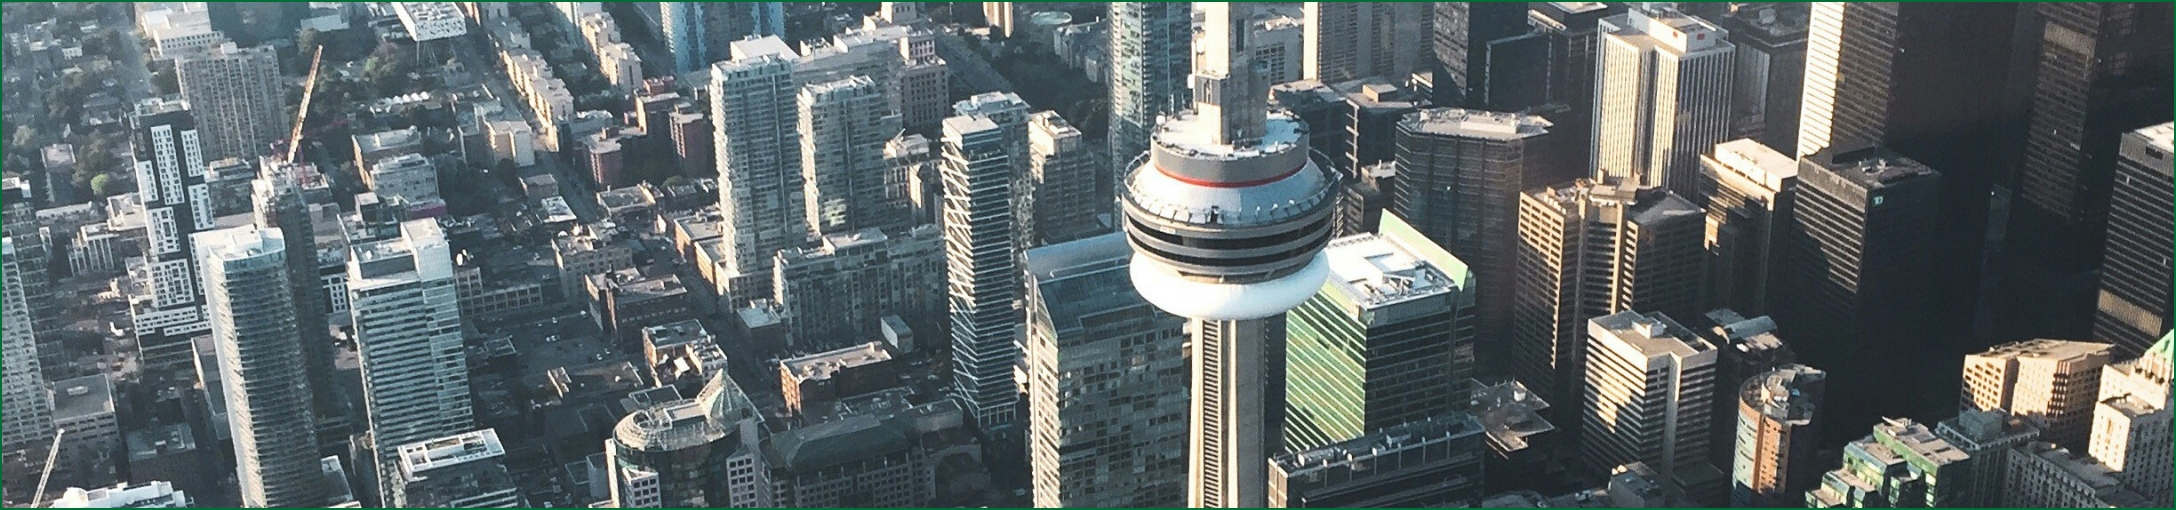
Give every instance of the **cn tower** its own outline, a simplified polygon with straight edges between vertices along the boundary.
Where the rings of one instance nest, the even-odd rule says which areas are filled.
[[[1133,284],[1148,301],[1164,311],[1191,319],[1192,351],[1188,505],[1194,507],[1266,507],[1267,460],[1281,448],[1286,312],[1312,296],[1328,278],[1327,264],[1321,253],[1330,235],[1336,178],[1310,157],[1307,128],[1292,114],[1267,109],[1267,81],[1258,75],[1245,49],[1252,7],[1244,3],[1202,3],[1207,13],[1192,81],[1194,108],[1164,119],[1153,133],[1149,150],[1124,177],[1119,192],[1133,255],[1130,272]]]

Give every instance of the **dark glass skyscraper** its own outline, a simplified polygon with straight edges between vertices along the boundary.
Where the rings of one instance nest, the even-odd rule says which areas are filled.
[[[1830,148],[1801,159],[1791,223],[1779,247],[1778,286],[1773,302],[1775,319],[1791,336],[1794,349],[1809,366],[1821,367],[1835,375],[1831,389],[1834,425],[1828,429],[1842,434],[1864,429],[1885,416],[1905,416],[1920,403],[1945,402],[1956,396],[1953,372],[1932,367],[1956,367],[1962,353],[1952,337],[1934,336],[1934,319],[1926,307],[1937,295],[1930,283],[1938,262],[1933,241],[1938,223],[1941,175],[1921,163],[1878,147]]]
[[[2176,207],[2172,207],[2172,193],[2176,193],[2176,182],[2172,182],[2172,134],[2176,134],[2176,127],[2166,123],[2125,134],[2120,150],[2120,161],[2115,171],[2104,256],[2092,339],[2110,342],[2118,346],[2119,358],[2142,354],[2162,333],[2171,330],[2171,266],[2169,256],[2172,237],[2169,219],[2176,216]]]

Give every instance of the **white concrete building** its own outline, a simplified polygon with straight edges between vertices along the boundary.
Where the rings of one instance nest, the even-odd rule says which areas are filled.
[[[2151,500],[2164,504],[2170,502],[2172,469],[2171,426],[2172,413],[2171,396],[2172,352],[2176,350],[2176,342],[2171,335],[2165,335],[2141,357],[2104,367],[2100,378],[2099,401],[2094,410],[2089,452],[2093,458],[2118,471],[2114,476]]]
[[[945,120],[941,165],[944,198],[941,216],[944,231],[955,387],[964,407],[983,428],[1014,421],[1018,396],[1012,372],[1020,351],[1013,339],[1020,323],[1013,305],[1018,290],[1017,244],[1012,196],[1014,168],[1008,154],[1005,130],[986,116],[956,116]]]
[[[21,276],[13,238],[0,238],[0,272],[4,272],[4,281],[0,281],[0,290],[5,292],[4,324],[4,332],[0,332],[0,341],[4,341],[4,351],[0,351],[0,360],[5,362],[4,373],[4,411],[0,411],[0,420],[4,420],[4,440],[0,440],[0,451],[13,452],[32,447],[43,448],[50,445],[53,427],[50,395],[41,371],[29,304],[18,280]]]
[[[325,498],[322,475],[317,470],[317,441],[311,391],[298,324],[282,232],[247,225],[198,233],[191,237],[197,246],[220,370],[225,378],[224,393],[242,505],[252,507],[289,507],[321,504]]]
[[[1589,467],[1598,471],[1633,462],[1642,462],[1674,478],[1707,465],[1710,419],[1715,407],[1717,350],[1714,346],[1668,316],[1627,311],[1593,319],[1589,322],[1585,382],[1585,400],[1581,412],[1583,432],[1581,454]]]
[[[365,409],[375,448],[375,464],[382,489],[397,477],[397,446],[458,433],[471,429],[473,414],[452,259],[443,232],[435,220],[423,219],[401,223],[399,237],[353,244],[347,279],[352,323],[360,359]]]
[[[884,145],[902,131],[899,114],[891,109],[881,85],[866,76],[853,77],[803,86],[797,95],[798,132],[800,136],[800,170],[804,193],[804,210],[807,223],[819,235],[846,233],[866,228],[898,228],[909,224],[903,211],[889,210]]]
[[[411,39],[417,42],[422,42],[456,37],[467,34],[467,20],[452,2],[395,2],[391,5]]]
[[[810,229],[805,219],[796,93],[800,86],[794,79],[796,53],[776,36],[732,42],[732,58],[712,65],[710,89],[717,166],[720,170],[719,194],[725,229],[723,253],[728,291],[721,301],[730,305],[770,294],[770,264],[776,251],[805,243]]]

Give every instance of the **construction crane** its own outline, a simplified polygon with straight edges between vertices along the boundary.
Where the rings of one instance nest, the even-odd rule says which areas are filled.
[[[323,46],[319,45],[313,53],[311,65],[304,82],[304,90],[298,106],[298,111],[289,137],[284,141],[286,146],[281,153],[281,160],[286,163],[295,161],[304,134],[303,130],[317,83],[317,77],[320,71]]]
[[[40,506],[46,493],[46,489],[57,460],[61,440],[65,433],[66,429],[56,429],[52,444],[50,448],[40,477],[35,489],[30,507],[35,508]]]

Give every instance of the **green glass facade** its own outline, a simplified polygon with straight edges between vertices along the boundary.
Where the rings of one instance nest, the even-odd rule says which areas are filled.
[[[1473,368],[1474,295],[1470,268],[1393,215],[1385,215],[1379,233],[1350,236],[1332,241],[1328,249],[1333,275],[1320,292],[1287,315],[1285,451],[1302,451],[1352,439],[1365,434],[1463,409]]]

